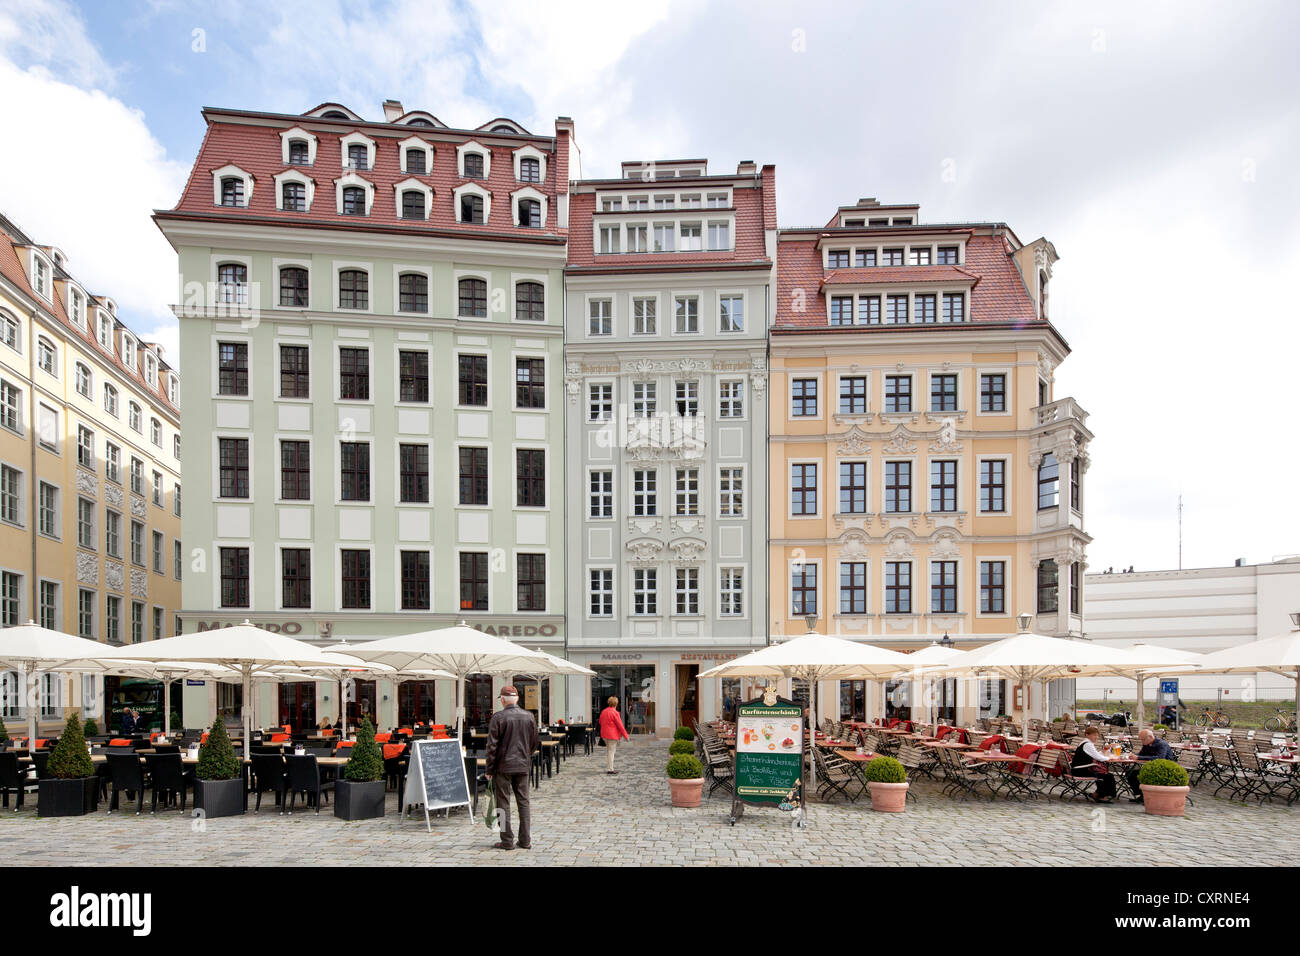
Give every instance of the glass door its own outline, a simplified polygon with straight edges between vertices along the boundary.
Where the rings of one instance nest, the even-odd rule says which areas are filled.
[[[435,719],[435,681],[405,681],[398,686],[398,723],[400,727],[411,727],[416,723],[433,723]]]
[[[288,725],[294,733],[313,733],[316,725],[315,709],[316,687],[315,682],[296,682],[279,685],[279,697],[278,720],[279,726]]]
[[[842,680],[840,684],[840,720],[845,721],[866,722],[866,680]]]

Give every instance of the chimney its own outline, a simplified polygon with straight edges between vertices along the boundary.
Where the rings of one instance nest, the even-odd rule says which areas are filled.
[[[863,208],[878,207],[880,204],[876,198],[872,197],[866,197],[858,199],[856,206],[858,208]]]
[[[1243,567],[1245,563],[1245,558],[1236,558],[1234,567]]]
[[[405,113],[402,103],[399,101],[391,99],[384,101],[382,105],[385,119],[385,122],[392,123]]]
[[[755,162],[751,160],[743,160],[738,164],[737,171],[737,175],[744,175],[753,176],[757,175],[757,166]]]

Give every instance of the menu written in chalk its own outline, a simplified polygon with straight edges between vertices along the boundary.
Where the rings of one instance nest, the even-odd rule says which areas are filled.
[[[404,803],[408,806],[422,803],[427,810],[471,804],[460,741],[454,739],[418,741],[414,743]]]

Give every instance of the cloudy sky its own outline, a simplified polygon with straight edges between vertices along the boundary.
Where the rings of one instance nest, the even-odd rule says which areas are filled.
[[[174,205],[201,139],[203,105],[298,113],[330,99],[376,119],[386,97],[432,112],[449,125],[472,128],[502,114],[544,133],[559,114],[574,117],[586,176],[616,174],[620,159],[707,155],[720,171],[743,159],[777,164],[779,217],[785,226],[823,224],[837,205],[863,196],[920,203],[925,221],[1005,220],[1025,242],[1045,234],[1061,254],[1054,278],[1053,320],[1075,351],[1057,376],[1057,396],[1073,395],[1091,414],[1093,464],[1085,488],[1091,569],[1177,567],[1177,500],[1184,501],[1184,567],[1254,562],[1300,551],[1300,505],[1289,491],[1300,471],[1296,425],[1299,298],[1290,286],[1300,265],[1300,71],[1294,54],[1300,4],[1277,3],[1117,2],[714,3],[538,4],[533,0],[265,3],[260,0],[95,2],[0,0],[0,76],[8,143],[0,152],[0,207],[39,241],[61,245],[80,279],[116,297],[129,324],[175,349],[175,257],[148,217],[152,209]]]

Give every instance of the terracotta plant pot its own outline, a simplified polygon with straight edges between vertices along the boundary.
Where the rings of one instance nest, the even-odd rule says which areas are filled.
[[[1144,810],[1147,814],[1167,816],[1184,816],[1186,800],[1190,787],[1158,786],[1141,783]]]
[[[684,808],[695,808],[700,806],[704,781],[703,777],[698,778],[680,779],[669,778],[672,806]]]
[[[894,783],[869,782],[872,809],[881,812],[903,812],[909,786],[908,782]]]

